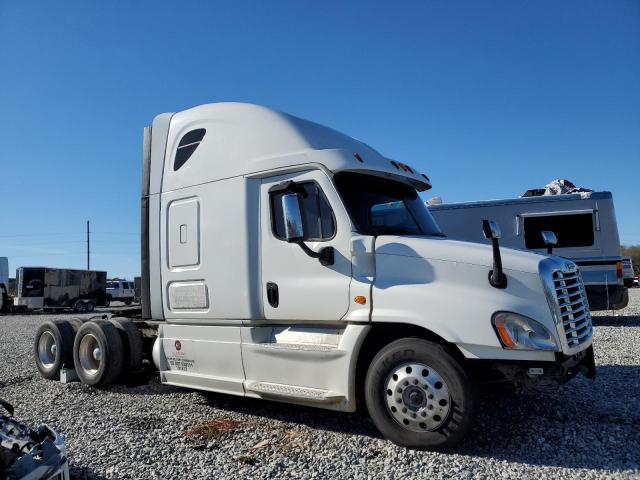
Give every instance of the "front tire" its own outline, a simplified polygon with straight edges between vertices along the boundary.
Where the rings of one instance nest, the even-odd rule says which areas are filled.
[[[404,338],[388,344],[374,358],[369,367],[365,382],[365,400],[370,415],[375,425],[386,438],[401,446],[418,449],[439,450],[451,448],[463,439],[470,427],[474,416],[476,400],[476,389],[474,383],[457,360],[440,344],[416,338]]]

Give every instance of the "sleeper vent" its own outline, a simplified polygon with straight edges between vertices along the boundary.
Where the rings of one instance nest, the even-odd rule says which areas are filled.
[[[202,128],[200,129],[192,130],[184,135],[180,141],[177,150],[174,162],[174,171],[176,171],[182,167],[196,150],[206,133],[206,129]]]

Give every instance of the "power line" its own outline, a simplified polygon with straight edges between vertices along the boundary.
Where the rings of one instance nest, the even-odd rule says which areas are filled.
[[[26,233],[6,235],[0,235],[0,238],[10,238],[33,237],[62,236],[78,236],[83,235],[87,232],[69,232],[63,233],[41,232],[35,232],[31,233]],[[133,235],[137,236],[141,234],[137,233],[131,232],[95,232],[91,231],[91,234],[104,235]]]

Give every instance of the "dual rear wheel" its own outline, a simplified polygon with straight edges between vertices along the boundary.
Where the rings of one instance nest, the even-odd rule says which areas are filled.
[[[63,320],[49,321],[42,324],[37,333],[34,344],[35,361],[38,369],[43,377],[49,379],[58,379],[62,368],[74,369],[82,383],[98,387],[107,386],[141,368],[142,362],[142,336],[131,320],[121,318],[106,320],[102,319],[84,322],[80,320],[67,321]]]

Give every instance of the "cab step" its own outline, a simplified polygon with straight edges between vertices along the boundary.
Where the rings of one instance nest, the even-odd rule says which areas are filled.
[[[322,403],[332,403],[341,401],[345,399],[344,395],[326,390],[283,384],[264,382],[245,382],[245,390],[255,393],[262,397],[270,397],[270,396],[302,399]]]

